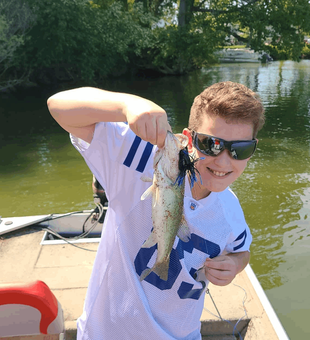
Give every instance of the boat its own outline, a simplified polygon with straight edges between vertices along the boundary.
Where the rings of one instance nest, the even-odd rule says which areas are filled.
[[[253,63],[268,62],[274,60],[265,52],[254,52],[256,51],[249,49],[251,48],[240,48],[232,49],[226,48],[216,52],[216,55],[221,63]]]
[[[84,300],[98,245],[103,224],[101,222],[108,207],[102,207],[98,210],[98,205],[96,209],[70,213],[6,218],[0,218],[0,295],[15,292],[15,296],[20,296],[29,303],[33,297],[30,287],[40,287],[46,290],[46,285],[51,292],[45,293],[54,303],[54,308],[58,300],[58,313],[53,312],[58,321],[58,329],[54,326],[42,330],[37,325],[37,331],[30,333],[20,327],[16,327],[16,315],[24,315],[24,318],[31,318],[28,323],[40,325],[40,311],[36,314],[27,313],[21,314],[17,310],[26,307],[17,301],[5,304],[0,300],[0,339],[11,340],[33,339],[38,340],[57,339],[76,340],[76,321],[82,312]],[[201,329],[202,339],[284,340],[289,339],[273,308],[258,281],[249,264],[234,280],[229,286],[221,287],[209,284],[205,298],[204,309],[201,318]],[[10,316],[6,320],[11,320],[11,328],[2,316],[6,314]],[[13,303],[15,309],[12,315],[9,310]],[[52,304],[45,301],[44,307]],[[32,310],[34,306],[26,306]],[[26,299],[27,294],[32,295]]]

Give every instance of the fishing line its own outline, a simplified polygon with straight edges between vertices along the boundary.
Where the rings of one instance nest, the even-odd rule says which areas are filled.
[[[217,315],[213,313],[205,307],[204,308],[207,312],[223,321],[227,322],[228,323],[232,326],[233,326],[233,331],[232,335],[235,336],[235,334],[236,330],[237,330],[239,337],[240,340],[243,340],[243,338],[240,333],[237,329],[237,326],[241,320],[248,316],[247,315],[247,314],[245,306],[245,302],[247,298],[247,294],[245,289],[242,287],[236,284],[232,284],[237,287],[238,287],[243,290],[245,294],[242,303],[245,314],[233,325],[233,323],[228,320],[222,318],[216,305],[214,300],[213,299],[209,289],[207,287],[206,292],[209,295],[218,314],[218,317]]]
[[[234,335],[236,328],[239,322],[243,319],[248,316],[246,310],[245,306],[245,302],[247,298],[247,294],[245,289],[242,287],[236,284],[232,284],[237,287],[238,287],[244,291],[244,297],[242,302],[243,308],[245,313],[244,316],[240,318],[237,322],[234,327],[234,330],[233,335]],[[238,332],[241,338],[241,340],[243,340],[239,332]]]

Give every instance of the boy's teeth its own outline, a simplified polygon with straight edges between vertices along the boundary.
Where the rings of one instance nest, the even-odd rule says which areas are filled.
[[[208,169],[217,176],[221,177],[225,175],[227,174],[223,172],[221,172],[215,171],[211,169]]]

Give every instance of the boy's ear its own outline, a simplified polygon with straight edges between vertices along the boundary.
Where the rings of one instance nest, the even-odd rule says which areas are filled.
[[[188,152],[191,153],[193,149],[193,144],[192,144],[193,142],[191,133],[189,129],[188,128],[184,128],[186,129],[183,129],[182,133],[186,136],[188,137]]]

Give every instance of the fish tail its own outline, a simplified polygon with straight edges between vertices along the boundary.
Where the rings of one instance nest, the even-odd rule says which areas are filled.
[[[153,272],[159,276],[162,280],[167,281],[168,277],[169,263],[169,258],[168,261],[165,261],[158,264],[156,264],[151,268],[147,268],[141,273],[140,277],[140,281],[142,281],[152,272]]]
[[[169,265],[170,256],[169,255],[168,261],[165,261],[159,264],[154,266],[153,268],[153,272],[157,274],[162,280],[167,281],[168,277]]]

